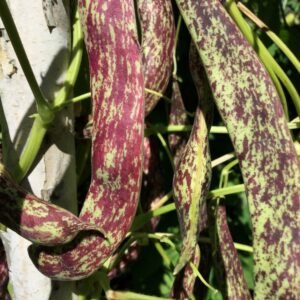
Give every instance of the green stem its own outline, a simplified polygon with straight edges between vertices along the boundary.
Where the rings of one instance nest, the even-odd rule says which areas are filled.
[[[162,94],[162,93],[151,89],[145,88],[145,92],[151,94],[158,96],[170,103],[172,102],[172,100],[166,96]]]
[[[159,133],[157,133],[157,136],[168,157],[173,170],[174,172],[175,167],[172,155],[166,141],[165,140],[163,136]]]
[[[111,270],[115,268],[120,262],[125,252],[130,246],[134,241],[135,243],[135,239],[132,235],[121,247],[118,251],[118,253],[115,258],[109,265],[109,270]]]
[[[173,195],[173,192],[171,191],[168,193],[159,200],[160,201],[155,202],[155,205],[154,203],[152,207],[151,205],[151,210],[154,210],[160,207],[166,203]]]
[[[60,90],[54,100],[54,109],[58,109],[62,107],[66,104],[68,104],[67,100],[70,94],[73,89],[77,79],[82,59],[83,49],[83,34],[79,18],[79,14],[77,9],[75,16],[75,19],[73,27],[72,55],[68,69],[66,74],[64,86]]]
[[[87,93],[80,95],[71,99],[72,100],[65,101],[65,102],[60,104],[55,107],[57,109],[66,106],[66,105],[82,101],[83,100],[87,99],[91,97],[91,92],[87,92]],[[171,99],[159,92],[151,89],[145,88],[145,92],[151,94],[155,95],[160,97],[168,102],[171,102]]]
[[[173,237],[174,236],[173,234],[165,233],[155,233],[135,232],[131,235],[136,239],[134,240],[143,239],[151,239],[168,245],[173,248],[175,248],[175,246],[173,242],[171,241],[169,237]]]
[[[199,271],[197,267],[191,262],[190,261],[190,266],[192,269],[194,276],[198,277],[198,278],[206,287],[212,291],[214,295],[215,295],[220,292],[219,291],[213,287],[204,279],[202,275]]]
[[[232,194],[240,193],[245,191],[245,188],[244,184],[237,184],[239,185],[235,185],[221,188],[213,190],[211,190],[208,194],[208,198],[216,198]]]
[[[224,167],[221,172],[220,179],[219,187],[221,188],[227,186],[228,182],[228,180],[229,174],[231,169],[239,163],[238,160],[239,159],[236,159],[230,162],[225,166]]]
[[[173,57],[173,77],[176,77],[177,73],[177,65],[176,52],[179,36],[179,34],[182,22],[182,17],[183,16],[179,15],[176,29],[175,40],[174,50]]]
[[[131,231],[136,231],[149,221],[151,218],[159,216],[176,210],[175,204],[171,202],[171,204],[166,205],[152,211],[149,211],[145,213],[138,215],[135,219],[132,226]],[[244,184],[237,184],[239,185],[235,185],[223,188],[219,188],[214,190],[211,190],[208,194],[208,198],[216,198],[232,194],[240,193],[245,191],[245,187]],[[168,194],[172,195],[174,193],[170,192]]]
[[[72,90],[77,79],[82,57],[83,36],[79,19],[78,12],[76,12],[75,18],[75,22],[73,26],[73,31],[72,56],[66,75],[64,86],[60,90],[55,98],[53,103],[56,110],[60,109],[66,104],[66,100]],[[42,143],[48,127],[50,123],[45,124],[45,121],[38,115],[36,117],[29,135],[28,140],[21,154],[19,162],[19,167],[15,171],[15,179],[19,182],[24,178],[31,167],[37,155]],[[13,44],[16,42],[12,40]],[[29,79],[27,78],[28,82],[30,83]]]
[[[215,159],[211,162],[212,166],[212,168],[214,168],[219,165],[222,164],[227,161],[230,160],[235,157],[235,154],[233,153],[227,153],[229,154],[222,155],[222,156]]]
[[[294,54],[280,38],[274,32],[270,30],[270,28],[255,15],[242,3],[238,1],[237,5],[240,10],[254,23],[264,32],[268,35],[268,36],[278,47],[286,56],[294,66],[299,73],[300,71],[300,62]]]
[[[63,102],[59,105],[56,106],[55,109],[59,110],[64,107],[70,104],[73,104],[87,99],[91,97],[91,93],[89,92],[84,94],[83,94],[75,97],[70,100],[67,100]]]
[[[239,251],[250,253],[253,253],[253,247],[248,245],[243,244],[234,242],[234,244],[235,248]],[[198,240],[201,243],[205,243],[210,244],[211,242],[210,238],[206,237],[199,237]]]
[[[255,48],[262,62],[265,66],[268,71],[271,69],[274,71],[269,73],[277,89],[276,83],[273,78],[275,73],[284,85],[290,95],[296,109],[298,116],[300,116],[300,98],[294,86],[286,74],[271,55],[266,48],[259,38],[257,37],[255,33],[250,27],[243,17],[238,8],[234,0],[227,0],[226,5],[227,10],[242,32],[251,45]],[[282,104],[284,109],[286,110],[287,105],[281,97]],[[277,90],[280,95],[282,93]]]
[[[38,114],[35,119],[32,127],[26,144],[23,150],[19,162],[19,166],[15,170],[13,175],[17,182],[20,182],[25,177],[32,165],[39,151],[45,135],[47,131],[47,127],[45,125]]]
[[[294,54],[280,38],[272,31],[268,29],[266,32],[266,33],[269,37],[278,47],[286,56],[294,66],[299,73],[300,71],[300,63],[296,56]]]
[[[167,133],[188,132],[192,130],[192,126],[190,125],[166,125],[168,126],[162,125],[152,125],[148,124],[149,127],[145,129],[145,135],[148,136],[159,133],[163,134]],[[228,134],[228,129],[224,126],[212,126],[210,132],[210,134]],[[295,130],[300,128],[300,122],[289,122],[287,127],[291,130]]]
[[[10,39],[15,52],[19,62],[33,94],[35,98],[38,113],[43,124],[46,125],[50,124],[54,118],[54,114],[49,104],[46,100],[37,82],[30,64],[24,48],[19,35],[17,29],[6,1],[2,0],[0,2],[0,15],[3,23]]]
[[[172,262],[166,253],[166,252],[162,246],[159,242],[155,241],[154,244],[154,245],[156,249],[160,255],[162,259],[163,263],[163,265],[167,267],[168,268],[170,268],[172,266]]]

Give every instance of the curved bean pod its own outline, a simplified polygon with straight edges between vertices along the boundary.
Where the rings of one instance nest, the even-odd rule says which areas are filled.
[[[247,192],[253,226],[254,250],[255,295],[261,299],[266,299],[271,295],[275,298],[297,299],[300,283],[300,274],[299,258],[300,246],[298,222],[299,218],[300,186],[300,165],[277,93],[268,75],[253,50],[242,35],[218,0],[176,0],[182,15],[196,45],[207,73],[217,106],[227,128],[240,164]]]
[[[139,15],[142,37],[142,47],[145,83],[146,88],[162,93],[164,92],[168,84],[172,69],[175,38],[175,27],[171,0],[138,0],[137,3]],[[159,96],[148,93],[145,96],[145,115],[148,115],[156,105],[160,98]]]
[[[140,52],[136,31],[133,1],[129,0],[120,1],[114,0],[80,0],[78,5],[85,36],[85,41],[89,58],[93,107],[92,160],[92,180],[87,197],[80,215],[80,220],[96,224],[104,229],[110,241],[110,244],[102,236],[83,233],[76,237],[72,242],[60,247],[51,248],[33,246],[29,249],[30,255],[38,269],[44,274],[55,279],[66,280],[77,280],[88,276],[100,267],[119,245],[128,231],[135,215],[141,185],[144,119],[144,98],[143,91],[144,87]]]
[[[142,211],[147,211],[152,210],[162,197],[165,193],[164,188],[164,178],[160,172],[161,168],[159,154],[159,146],[157,142],[153,136],[148,137],[144,137],[144,156],[143,169],[142,190],[141,205]],[[141,245],[137,242],[133,242],[127,249],[119,263],[116,266],[114,263],[114,268],[110,270],[109,274],[108,274],[111,279],[129,270],[131,265],[138,260],[141,250]],[[154,231],[160,221],[160,217],[154,217],[149,221],[149,226],[145,226],[145,230]],[[111,260],[114,261],[114,258]]]
[[[177,167],[175,171],[173,182],[174,198],[177,210],[181,232],[183,239],[183,244],[180,257],[173,274],[177,274],[191,258],[194,253],[198,238],[200,215],[200,210],[203,206],[203,202],[206,198],[209,189],[211,176],[211,166],[208,139],[209,127],[206,120],[210,118],[209,114],[211,111],[205,86],[206,79],[200,64],[195,60],[193,55],[190,60],[192,68],[192,74],[195,80],[198,84],[197,93],[198,91],[199,102],[196,110],[194,122],[190,137],[181,156]]]
[[[189,53],[189,67],[193,82],[197,92],[198,100],[202,105],[201,107],[205,115],[206,125],[209,130],[212,125],[214,112],[214,105],[210,88],[207,79],[203,65],[199,57],[196,47],[192,41],[191,43]],[[208,217],[207,206],[206,201],[201,201],[200,205],[199,224],[199,235],[203,231],[208,228]],[[205,167],[208,173],[207,176],[211,176],[211,161],[209,149],[207,147],[207,151],[206,155],[208,159]],[[209,182],[206,188],[209,189]],[[208,144],[208,138],[207,141]]]
[[[74,239],[77,234],[81,231],[91,230],[100,233],[102,236],[106,234],[99,226],[92,223],[87,223],[81,220],[70,212],[62,208],[40,199],[24,190],[14,182],[2,164],[0,164],[0,219],[3,224],[22,236],[27,239],[35,243],[52,246],[66,243]]]

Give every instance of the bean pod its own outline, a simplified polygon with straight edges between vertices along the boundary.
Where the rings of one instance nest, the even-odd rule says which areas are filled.
[[[255,294],[262,299],[270,297],[297,299],[300,282],[299,274],[300,270],[298,255],[300,251],[300,244],[298,236],[298,211],[300,199],[300,165],[278,96],[272,82],[255,53],[240,32],[218,0],[203,1],[189,0],[176,0],[184,20],[196,45],[207,73],[217,106],[227,128],[240,164],[247,192],[253,227],[253,232],[255,287]]]
[[[198,84],[199,102],[196,110],[194,122],[191,134],[182,154],[179,162],[175,171],[173,182],[174,198],[177,210],[181,231],[183,238],[183,243],[180,258],[174,271],[175,275],[182,269],[191,258],[194,253],[197,242],[199,229],[200,213],[207,195],[209,189],[211,176],[211,166],[208,139],[209,126],[206,119],[210,119],[211,107],[207,97],[206,84],[206,79],[200,64],[192,58],[191,63],[193,76]]]
[[[175,279],[172,289],[172,293],[171,294],[172,298],[174,298],[180,300],[190,299],[192,298],[196,277],[191,266],[188,263],[178,274]],[[200,261],[200,249],[198,245],[196,245],[194,254],[193,255],[191,259],[191,261],[195,266],[197,268],[199,267]]]
[[[172,69],[174,45],[175,39],[175,29],[172,5],[170,0],[138,0],[137,4],[142,36],[142,42],[143,62],[145,78],[145,87],[160,93],[164,92],[168,84]],[[148,115],[156,105],[160,98],[160,96],[152,93],[146,93],[145,98],[145,115]]]
[[[172,100],[169,117],[169,125],[188,125],[188,116],[184,104],[180,90],[179,84],[177,80],[173,78],[172,87]],[[171,152],[174,157],[174,163],[176,167],[180,159],[182,153],[186,144],[188,137],[184,134],[177,134],[173,133],[168,136],[168,140]]]
[[[219,284],[218,288],[222,294],[224,298],[231,300],[238,299],[246,299],[244,300],[252,299],[246,283],[241,263],[230,232],[227,222],[226,209],[224,205],[216,205],[210,215],[210,229],[212,233],[211,237],[212,247],[212,254],[215,265],[218,271],[216,274],[217,283]]]
[[[89,1],[81,0],[79,5],[89,59],[93,105],[92,162],[92,178],[88,194],[79,218],[58,207],[30,195],[14,184],[4,168],[0,168],[0,198],[2,210],[0,215],[1,221],[25,237],[44,246],[32,245],[29,249],[29,254],[37,268],[44,274],[55,279],[66,280],[80,279],[90,275],[113,253],[128,231],[135,215],[141,185],[144,121],[144,89],[143,74],[140,51],[137,36],[133,2],[129,0],[120,2],[115,0],[99,1]],[[63,243],[63,246],[48,247]]]
[[[68,211],[62,208],[40,199],[35,196],[28,193],[15,183],[9,174],[5,169],[3,165],[0,165],[0,204],[2,209],[0,211],[0,219],[3,224],[22,236],[27,239],[35,243],[51,246],[59,245],[73,240],[80,231],[94,231],[104,236],[105,234],[104,230],[92,223],[86,223]]]

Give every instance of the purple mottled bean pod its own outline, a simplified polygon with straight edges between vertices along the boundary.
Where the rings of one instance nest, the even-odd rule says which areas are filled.
[[[177,4],[199,52],[210,83],[216,104],[227,128],[240,164],[247,192],[253,228],[254,265],[255,283],[255,296],[266,300],[271,295],[277,299],[295,299],[299,298],[300,274],[299,256],[300,250],[299,226],[300,180],[300,165],[278,96],[271,80],[254,51],[240,32],[218,0],[176,0]]]
[[[194,122],[191,134],[182,154],[179,162],[176,168],[173,181],[174,199],[176,205],[181,232],[183,239],[183,243],[180,257],[174,272],[176,274],[182,269],[191,258],[194,253],[197,241],[199,230],[201,212],[209,189],[211,177],[211,163],[209,149],[208,137],[210,122],[206,121],[211,119],[212,103],[209,102],[208,91],[206,87],[206,80],[204,70],[198,60],[195,60],[192,54],[190,60],[192,74],[197,87],[199,101],[196,110]]]
[[[243,270],[238,255],[237,251],[235,248],[229,228],[227,223],[226,210],[225,205],[222,205],[214,207],[213,213],[210,217],[210,229],[213,231],[211,240],[213,249],[212,253],[217,270],[216,277],[219,284],[219,289],[224,297],[225,298],[230,300],[243,299],[247,300],[251,298],[244,276]]]
[[[173,79],[172,86],[172,100],[169,117],[169,125],[188,125],[188,116],[184,104],[180,90],[178,81],[175,79]],[[170,149],[174,157],[174,163],[176,167],[188,139],[187,134],[174,134],[169,134],[168,139]]]
[[[5,169],[3,165],[0,165],[0,219],[3,224],[22,236],[27,239],[35,243],[51,246],[62,244],[72,240],[81,231],[94,231],[99,233],[105,235],[104,231],[98,226],[94,224],[84,222],[70,212],[62,208],[40,199],[24,190],[13,181],[11,177]]]
[[[112,0],[102,1],[97,0],[93,1],[81,0],[78,4],[85,36],[85,41],[89,58],[93,107],[92,158],[92,180],[87,197],[80,215],[82,221],[92,223],[104,229],[109,240],[105,240],[101,235],[81,234],[72,242],[61,247],[49,248],[40,246],[30,248],[30,255],[38,269],[44,274],[55,279],[66,280],[73,280],[86,277],[98,269],[113,252],[124,238],[130,227],[135,215],[141,186],[144,120],[144,88],[142,64],[136,29],[133,1],[129,0],[123,1]]]
[[[171,297],[180,300],[190,299],[193,294],[194,287],[196,279],[196,277],[189,263],[177,274],[172,289]],[[198,245],[196,245],[194,253],[192,257],[191,256],[191,261],[198,269],[200,262],[200,249]]]
[[[168,84],[172,69],[175,37],[175,26],[171,0],[138,0],[137,3],[142,36],[142,46],[143,60],[145,79],[145,87],[160,93],[164,92]],[[145,115],[148,115],[156,105],[160,98],[161,97],[150,93],[146,93],[145,98]]]

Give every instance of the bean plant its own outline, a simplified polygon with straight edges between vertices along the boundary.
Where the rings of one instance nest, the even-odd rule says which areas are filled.
[[[64,86],[54,99],[45,99],[37,83],[5,0],[0,0],[1,17],[36,100],[36,112],[31,134],[15,169],[8,171],[5,165],[0,166],[0,222],[33,243],[28,250],[31,260],[40,272],[55,280],[77,281],[75,293],[82,299],[298,299],[300,294],[299,239],[299,198],[300,192],[299,133],[300,98],[295,83],[299,82],[300,62],[288,45],[261,20],[262,1],[206,0],[79,0],[74,6],[72,55]],[[81,106],[81,114],[76,120],[78,189],[84,200],[78,199],[79,216],[26,192],[20,185],[38,156],[40,148],[57,111],[68,105]],[[298,25],[300,9],[294,1],[269,1],[278,5],[282,29]],[[4,299],[9,299],[7,266],[4,251],[0,250],[0,292]],[[85,94],[76,95],[79,86],[87,89]],[[82,61],[82,54],[87,58],[89,68]],[[84,82],[85,74],[89,74],[89,81]]]

